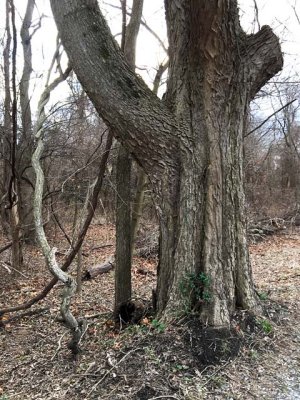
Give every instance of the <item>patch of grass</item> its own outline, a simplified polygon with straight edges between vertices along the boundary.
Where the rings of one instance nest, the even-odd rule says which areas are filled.
[[[221,345],[221,352],[225,355],[227,355],[230,351],[230,347],[229,343],[225,340],[224,340]]]
[[[226,383],[226,381],[224,377],[220,375],[213,375],[211,378],[211,380],[214,386],[221,389]]]
[[[148,332],[149,329],[146,326],[134,324],[135,325],[129,325],[124,332],[126,333],[124,334],[135,335],[140,335],[145,333]]]
[[[251,358],[255,361],[258,360],[259,356],[258,352],[254,349],[251,349],[250,354]]]
[[[260,300],[264,301],[268,300],[268,294],[265,292],[259,292],[258,295]]]
[[[158,320],[157,319],[153,319],[151,323],[151,326],[160,333],[163,333],[165,331],[166,327],[166,325]]]
[[[258,322],[264,333],[269,334],[273,331],[273,329],[272,324],[267,320],[265,320],[261,319],[263,320],[258,320]]]
[[[159,356],[155,350],[155,349],[149,346],[146,346],[144,350],[147,356],[152,362],[158,366],[161,366],[161,360]]]
[[[180,372],[185,371],[189,369],[189,366],[181,364],[177,364],[174,366],[174,370],[172,371],[176,372]]]

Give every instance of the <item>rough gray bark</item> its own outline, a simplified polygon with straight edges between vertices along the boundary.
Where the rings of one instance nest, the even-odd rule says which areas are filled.
[[[51,0],[52,9],[64,45],[76,74],[99,112],[127,148],[140,163],[149,177],[153,190],[160,226],[160,258],[158,274],[157,301],[159,313],[169,319],[184,310],[187,300],[191,302],[190,307],[198,304],[202,321],[217,326],[228,324],[230,316],[237,306],[257,311],[258,303],[253,286],[246,241],[242,160],[242,149],[245,118],[250,100],[263,84],[282,68],[282,57],[278,40],[269,27],[263,27],[257,34],[248,36],[240,28],[236,1],[166,0],[166,18],[168,27],[170,64],[166,103],[161,102],[133,72],[125,60],[111,35],[95,0]],[[198,277],[200,273],[209,280],[209,301],[203,295],[203,288],[199,288],[200,294],[187,299],[182,287],[187,277]]]

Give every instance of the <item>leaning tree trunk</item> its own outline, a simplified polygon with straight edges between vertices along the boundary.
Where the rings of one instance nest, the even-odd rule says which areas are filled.
[[[53,12],[65,47],[77,75],[98,111],[145,170],[152,186],[160,225],[160,247],[157,294],[159,314],[168,319],[181,313],[188,307],[197,308],[203,322],[217,326],[229,324],[230,316],[237,306],[257,311],[259,307],[253,286],[245,233],[242,157],[243,130],[249,103],[255,94],[282,66],[282,57],[278,40],[269,27],[263,27],[257,34],[248,36],[242,30],[239,24],[237,2],[225,0],[166,0],[166,17],[168,26],[170,65],[166,99],[164,103],[155,97],[128,65],[111,35],[95,0],[78,0],[71,2],[64,0],[51,0]],[[77,57],[84,52],[85,57]]]

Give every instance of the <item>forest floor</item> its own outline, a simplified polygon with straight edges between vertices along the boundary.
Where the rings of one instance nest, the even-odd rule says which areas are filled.
[[[198,326],[197,319],[190,317],[168,326],[145,316],[139,324],[116,330],[111,319],[113,300],[114,276],[113,271],[84,282],[81,295],[74,300],[72,307],[74,314],[88,318],[88,328],[81,344],[83,350],[74,360],[66,346],[69,339],[65,328],[57,319],[59,315],[59,294],[62,288],[58,284],[45,299],[33,307],[34,311],[45,307],[41,313],[6,323],[0,330],[0,400],[98,399],[103,400],[126,399],[141,400],[174,399],[180,400],[217,399],[300,399],[300,230],[295,228],[270,237],[250,248],[255,282],[266,311],[265,316],[255,317],[241,311],[232,319],[233,328],[230,334],[221,331],[217,334]],[[0,307],[19,304],[37,294],[50,279],[38,248],[26,246],[25,259],[26,267],[17,278],[12,279],[4,267],[5,253],[1,253],[0,272]],[[84,245],[84,266],[103,262],[114,250],[114,230],[112,226],[94,226],[90,229]],[[155,261],[135,258],[133,272],[134,294],[141,302],[151,298],[151,291],[155,284]],[[56,235],[52,240],[52,244],[59,243],[60,254],[67,250],[62,238]],[[14,315],[3,316],[4,321]],[[6,242],[1,238],[0,246]]]

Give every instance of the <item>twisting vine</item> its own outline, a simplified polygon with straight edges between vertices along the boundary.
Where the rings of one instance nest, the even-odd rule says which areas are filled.
[[[71,70],[70,66],[57,78],[49,85],[50,74],[54,64],[53,61],[48,73],[46,85],[38,103],[37,118],[33,131],[34,138],[36,142],[36,148],[32,157],[32,163],[36,176],[36,180],[34,196],[34,218],[37,237],[40,246],[50,272],[65,285],[63,292],[60,310],[64,322],[71,332],[72,338],[68,346],[74,355],[79,352],[79,344],[82,336],[85,330],[85,323],[82,321],[77,321],[70,311],[71,300],[76,291],[76,281],[67,273],[60,268],[56,260],[55,254],[57,250],[55,247],[51,248],[46,237],[43,226],[42,215],[42,204],[44,184],[44,174],[40,162],[44,147],[43,136],[44,131],[43,128],[46,118],[45,107],[49,101],[51,92],[62,82],[67,78]],[[54,57],[58,60],[57,51]]]

